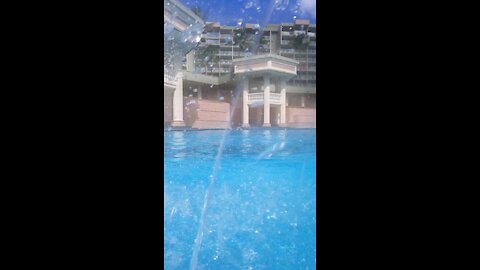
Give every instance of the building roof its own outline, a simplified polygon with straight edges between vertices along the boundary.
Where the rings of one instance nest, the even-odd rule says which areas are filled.
[[[289,58],[275,54],[263,54],[261,55],[256,55],[248,57],[242,58],[233,59],[232,62],[232,63],[236,63],[245,61],[250,60],[263,60],[268,58],[281,60],[289,63],[293,63],[298,65],[300,63],[296,60],[291,58]]]

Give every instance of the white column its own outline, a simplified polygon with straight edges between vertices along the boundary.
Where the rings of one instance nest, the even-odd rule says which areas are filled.
[[[303,107],[304,109],[305,105],[305,95],[302,94],[301,97],[301,107]]]
[[[270,88],[271,86],[270,77],[269,75],[265,75],[264,78],[264,120],[263,127],[271,127],[270,120]]]
[[[186,55],[186,70],[192,72],[194,71],[195,66],[194,62],[195,58],[195,52],[193,49],[191,52]]]
[[[173,95],[173,120],[171,125],[175,127],[181,127],[185,126],[184,120],[183,117],[183,74],[179,73],[176,78],[177,82],[177,85]]]
[[[202,87],[199,87],[197,91],[198,91],[198,100],[202,100]]]
[[[281,89],[281,100],[280,117],[280,121],[279,126],[282,127],[286,127],[286,101],[286,80],[282,78],[281,81],[280,85]]]
[[[248,99],[249,87],[249,83],[248,78],[245,78],[244,82],[243,83],[243,117],[242,127],[245,128],[249,128],[249,112]]]

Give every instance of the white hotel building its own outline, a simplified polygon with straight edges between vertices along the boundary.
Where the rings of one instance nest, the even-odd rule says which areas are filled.
[[[245,128],[256,126],[269,127],[316,128],[316,88],[316,26],[304,20],[298,20],[291,24],[269,25],[261,32],[265,44],[253,55],[248,55],[232,42],[235,28],[205,22],[177,0],[164,0],[164,62],[164,126],[195,128],[200,129],[220,129],[238,126]],[[310,42],[307,47],[300,50],[291,49],[288,45],[289,39],[298,32],[308,35]],[[213,46],[215,62],[205,66],[199,60],[198,50],[193,49],[197,47]],[[248,24],[244,26],[245,32],[258,34],[258,29]]]

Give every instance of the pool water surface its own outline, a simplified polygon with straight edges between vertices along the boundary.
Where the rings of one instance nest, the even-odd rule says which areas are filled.
[[[280,270],[315,269],[316,265],[316,129],[252,129],[248,130],[218,131],[165,131],[164,150],[164,264],[166,270],[180,269],[185,270],[190,268],[200,224],[203,219],[202,239],[194,269],[257,269]],[[202,214],[207,190],[213,179],[215,179],[207,209],[202,220]],[[218,160],[216,158],[220,145],[224,145],[222,154]],[[213,170],[217,160],[218,170]]]

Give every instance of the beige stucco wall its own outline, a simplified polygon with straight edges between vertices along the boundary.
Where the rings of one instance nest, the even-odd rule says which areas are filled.
[[[173,117],[173,92],[171,91],[166,91],[164,88],[164,126],[168,124],[172,121]]]
[[[229,127],[228,122],[228,117],[230,110],[230,104],[226,102],[206,100],[186,99],[184,104],[190,104],[186,106],[185,113],[185,119],[186,125],[196,129],[224,129]]]
[[[288,107],[287,108],[287,125],[288,127],[297,128],[316,128],[316,110],[317,109],[313,108]]]

